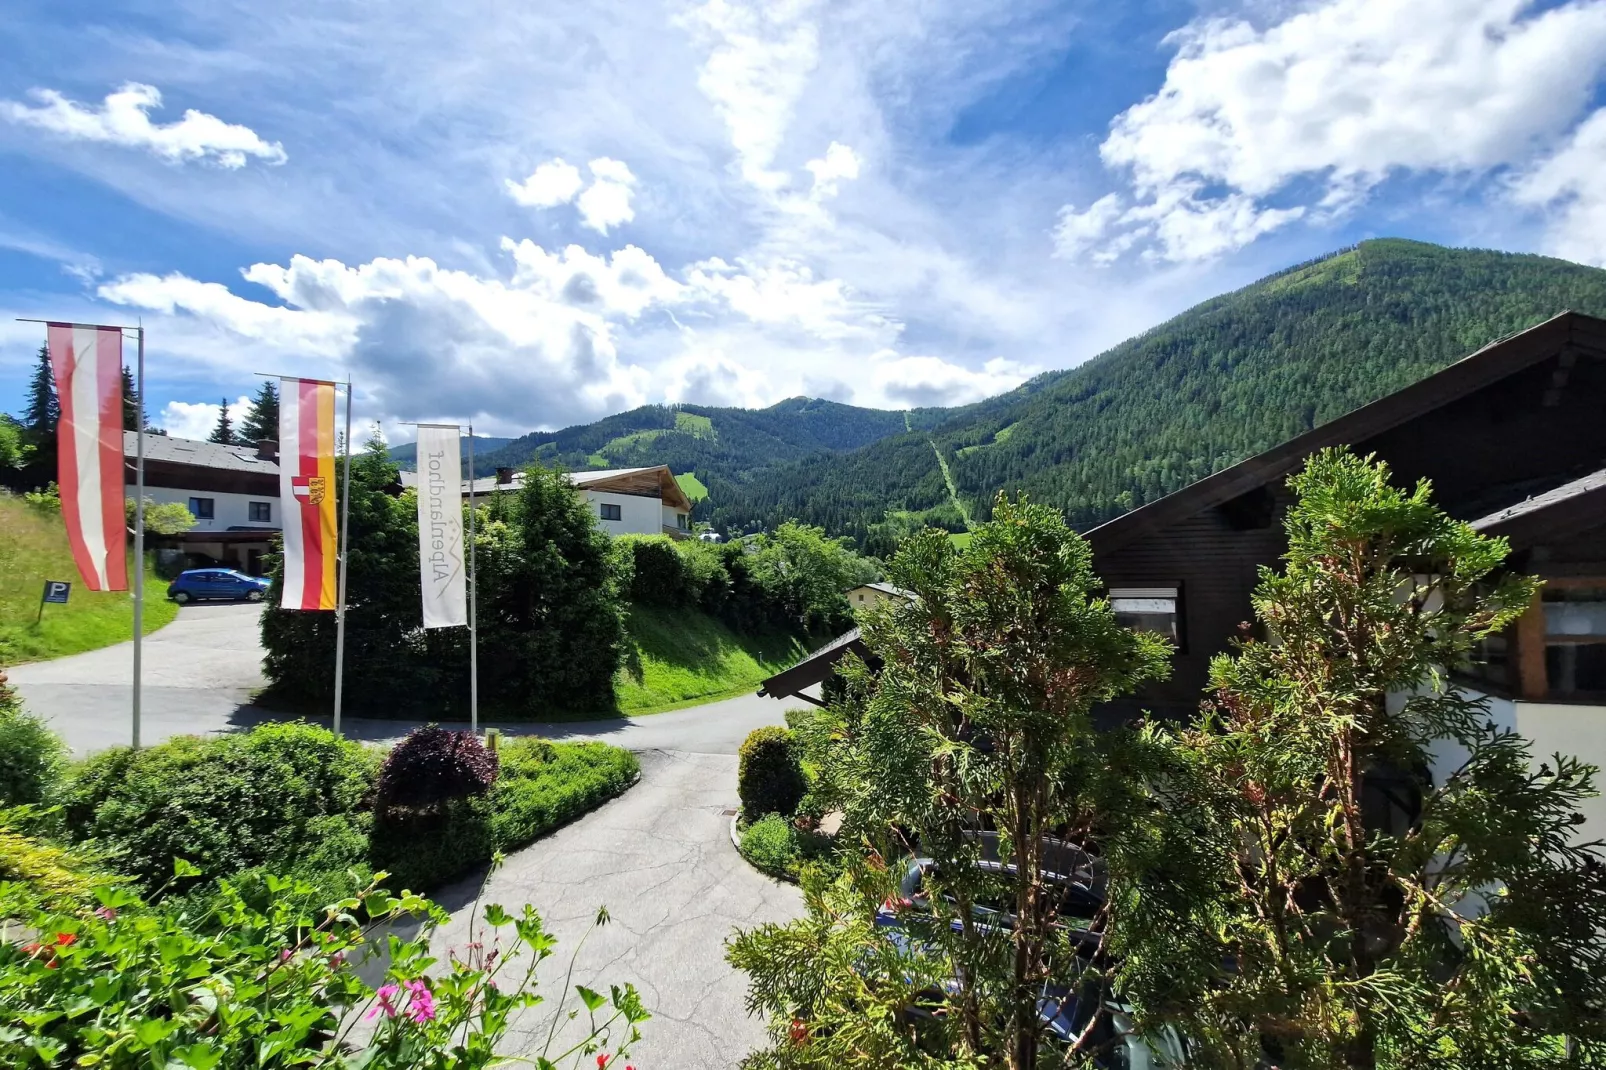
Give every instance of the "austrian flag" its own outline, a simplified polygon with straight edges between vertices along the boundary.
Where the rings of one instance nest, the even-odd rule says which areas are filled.
[[[93,591],[120,591],[128,589],[124,476],[121,328],[57,323],[47,326],[48,351],[60,404],[58,428],[58,483],[65,526],[75,563],[87,588]]]
[[[337,603],[336,579],[337,533],[334,486],[335,450],[335,386],[330,382],[283,377],[281,381],[280,428],[281,501],[284,514],[283,544],[284,548],[282,608],[296,610],[333,610]]]

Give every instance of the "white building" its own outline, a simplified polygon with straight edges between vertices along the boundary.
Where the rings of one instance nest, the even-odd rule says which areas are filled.
[[[262,558],[282,526],[276,442],[234,446],[149,434],[144,434],[145,496],[155,503],[182,503],[195,518],[195,527],[179,536],[152,538],[155,546],[167,541],[186,554],[203,556],[226,566],[260,575]],[[133,463],[139,442],[135,432],[124,431],[125,473],[128,497],[132,497],[135,478]]]
[[[587,503],[598,526],[612,535],[646,535],[665,534],[678,538],[692,538],[691,521],[692,502],[681,489],[667,464],[655,466],[599,471],[566,473],[568,479]],[[523,473],[503,468],[493,476],[473,480],[471,493],[477,502],[498,490],[515,491],[522,485]],[[402,484],[408,487],[417,486],[416,472],[402,472]]]

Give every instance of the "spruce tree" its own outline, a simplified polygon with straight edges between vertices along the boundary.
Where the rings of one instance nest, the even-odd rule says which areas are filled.
[[[1606,1060],[1606,870],[1599,842],[1579,843],[1579,801],[1594,794],[1594,768],[1561,754],[1536,762],[1522,736],[1492,722],[1487,700],[1450,685],[1444,672],[1466,662],[1481,638],[1500,632],[1530,605],[1538,581],[1501,571],[1509,547],[1436,509],[1425,481],[1407,492],[1390,486],[1388,468],[1342,451],[1325,451],[1289,481],[1299,499],[1286,518],[1288,545],[1282,572],[1264,569],[1253,602],[1264,637],[1250,635],[1212,664],[1213,696],[1199,722],[1176,734],[1151,729],[1148,741],[1169,754],[1152,799],[1175,823],[1165,840],[1117,837],[1110,882],[1118,890],[1112,946],[1123,957],[1122,988],[1147,1028],[1173,1027],[1188,1036],[1194,1066],[1302,1070],[1599,1066]]]
[[[56,479],[57,459],[57,427],[60,416],[60,408],[47,346],[41,345],[30,381],[26,405],[21,419],[23,444],[31,448],[31,456],[24,470],[23,482],[28,486],[41,487]]]
[[[220,399],[220,413],[218,422],[208,439],[211,442],[226,445],[235,445],[238,441],[233,429],[233,423],[229,413],[227,397]]]
[[[143,430],[145,422],[143,418],[141,401],[130,369],[125,364],[121,371],[123,406],[123,426],[125,431]]]
[[[248,445],[261,441],[277,439],[279,423],[279,397],[276,384],[271,378],[263,381],[256,396],[252,400],[243,419],[238,433],[241,440]]]

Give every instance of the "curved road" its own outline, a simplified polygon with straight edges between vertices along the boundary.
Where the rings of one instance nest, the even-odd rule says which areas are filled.
[[[607,984],[635,983],[653,1014],[632,1062],[653,1070],[695,1070],[734,1066],[762,1037],[762,1027],[743,1012],[744,979],[723,962],[723,942],[734,926],[784,920],[802,911],[797,889],[765,879],[745,865],[728,840],[730,813],[736,808],[736,749],[752,728],[782,722],[783,704],[751,695],[648,717],[571,723],[498,725],[510,734],[537,734],[560,739],[594,738],[631,748],[642,761],[642,782],[617,800],[508,858],[484,889],[484,900],[513,908],[533,903],[561,943],[540,974],[546,1002],[515,1023],[514,1041],[534,1043],[543,1032],[571,953],[603,905],[613,921],[587,938],[575,967],[574,981],[606,992]],[[174,623],[145,638],[142,740],[149,744],[177,734],[223,733],[279,717],[250,703],[263,684],[255,605],[185,606]],[[80,755],[129,742],[131,643],[7,671],[30,710],[46,718]],[[468,918],[481,880],[474,878],[441,890],[435,898],[453,911],[453,923],[439,936],[445,945],[466,943]],[[350,718],[342,724],[348,735],[376,742],[396,738],[413,726],[406,722]]]

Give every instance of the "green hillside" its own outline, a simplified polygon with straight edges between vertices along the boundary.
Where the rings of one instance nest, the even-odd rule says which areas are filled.
[[[519,467],[533,461],[572,470],[591,470],[668,463],[675,472],[694,475],[699,481],[744,479],[760,468],[793,461],[818,453],[852,450],[906,431],[906,427],[932,427],[947,415],[947,410],[934,409],[894,412],[856,407],[820,399],[792,398],[762,410],[683,405],[642,407],[594,422],[553,432],[534,432],[476,458],[476,470],[484,476],[499,466]]]
[[[390,456],[402,470],[411,471],[416,469],[416,443],[406,443],[391,447],[388,452]],[[476,455],[482,452],[489,452],[500,448],[513,441],[513,439],[476,435],[474,445]],[[462,448],[466,457],[467,445],[466,441]]]
[[[854,537],[878,553],[916,517],[961,532],[960,507],[983,520],[996,491],[1022,489],[1061,508],[1082,529],[1150,501],[1429,374],[1499,337],[1524,329],[1567,309],[1606,316],[1606,271],[1539,256],[1452,249],[1390,238],[1369,242],[1285,271],[1206,302],[1070,371],[1044,375],[1009,394],[960,409],[932,429],[894,436],[847,454],[773,468],[742,478],[708,479],[712,522],[728,530],[770,526],[793,516]],[[944,460],[959,500],[954,503],[940,461]]]

